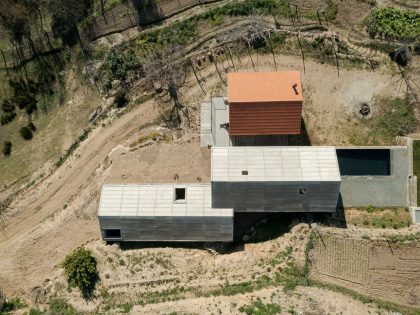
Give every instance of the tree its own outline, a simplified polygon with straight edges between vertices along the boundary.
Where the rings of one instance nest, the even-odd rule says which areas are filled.
[[[9,141],[5,141],[3,147],[3,155],[6,156],[10,156],[12,147],[12,143]]]
[[[150,83],[160,87],[162,89],[157,98],[159,102],[159,106],[162,110],[162,116],[167,123],[178,127],[182,122],[183,118],[189,119],[188,107],[183,105],[181,102],[179,92],[180,88],[185,85],[187,76],[187,63],[184,61],[174,61],[175,52],[179,51],[179,47],[171,47],[165,51],[160,51],[151,56],[144,65],[144,72]]]
[[[14,41],[21,43],[24,36],[30,36],[30,30],[29,17],[30,15],[27,8],[21,1],[9,0],[2,0],[0,3],[0,22],[2,26],[10,32]]]
[[[20,129],[20,134],[24,140],[31,140],[33,138],[33,134],[31,130],[27,127],[26,126],[21,128]]]
[[[72,0],[50,0],[48,5],[50,12],[52,16],[52,28],[53,32],[56,37],[61,37],[64,42],[69,45],[74,45],[78,39],[81,44],[82,42],[78,31],[77,24],[85,18],[89,13],[92,6],[92,0],[80,0],[76,1]]]
[[[67,255],[62,265],[65,271],[70,288],[71,287],[78,287],[80,290],[84,298],[89,298],[91,295],[96,284],[99,279],[97,269],[97,263],[95,257],[92,256],[91,251],[81,247],[72,252],[71,254]]]

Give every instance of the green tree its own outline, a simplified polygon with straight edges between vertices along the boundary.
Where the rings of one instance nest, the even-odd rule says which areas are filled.
[[[20,129],[20,135],[21,135],[23,139],[27,140],[31,140],[33,138],[33,134],[31,130],[27,127],[26,126],[21,128]]]
[[[61,37],[64,42],[69,45],[74,45],[78,39],[81,43],[80,35],[78,31],[77,24],[81,21],[90,13],[92,5],[92,0],[80,0],[76,1],[72,0],[50,0],[48,5],[50,12],[52,16],[52,28],[53,32],[56,37]]]
[[[82,247],[77,249],[66,257],[62,265],[65,271],[70,288],[71,287],[75,287],[79,288],[84,298],[90,298],[93,291],[97,281],[99,280],[97,269],[97,263],[95,257],[92,256],[91,251],[90,251]]]
[[[3,147],[3,152],[4,156],[9,156],[11,154],[12,144],[10,141],[5,141]]]

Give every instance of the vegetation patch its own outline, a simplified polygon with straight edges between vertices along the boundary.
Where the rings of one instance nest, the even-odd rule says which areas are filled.
[[[12,143],[9,141],[4,141],[3,145],[3,149],[2,151],[4,156],[10,156],[12,149]]]
[[[345,209],[345,215],[347,223],[357,226],[365,227],[370,228],[389,228],[398,229],[410,226],[411,224],[411,218],[408,209],[404,208],[388,208],[368,206],[365,208],[353,208]]]
[[[417,175],[417,204],[420,205],[420,140],[414,140],[413,143],[413,172],[416,177]]]
[[[140,35],[135,41],[136,46],[140,47],[144,50],[150,50],[161,49],[169,45],[177,46],[192,43],[199,35],[198,23],[203,22],[217,25],[223,23],[225,17],[237,17],[253,15],[276,15],[285,16],[289,15],[289,8],[287,2],[283,0],[278,1],[274,0],[247,0],[239,2],[234,2],[218,7],[213,8],[203,13],[181,21],[172,24],[168,26]]]
[[[23,308],[26,307],[25,303],[22,302],[20,298],[16,297],[15,298],[5,299],[0,308],[0,315],[6,314],[10,314],[10,313]],[[1,300],[1,296],[0,298]]]
[[[72,143],[67,151],[56,161],[55,165],[56,167],[60,167],[67,159],[67,158],[71,156],[71,155],[77,148],[80,144],[82,142],[86,139],[88,135],[90,130],[84,130],[78,138]]]
[[[403,40],[414,40],[420,36],[420,13],[412,10],[406,10],[394,7],[387,7],[381,8],[374,9],[366,20],[367,31],[373,38],[377,35]]]
[[[242,306],[239,309],[239,311],[246,314],[247,315],[272,315],[281,313],[281,309],[280,305],[276,304],[268,303],[266,304],[262,302],[260,298],[255,299],[257,300],[253,300],[251,304]]]
[[[405,235],[385,235],[385,238],[389,240],[390,242],[395,243],[402,243],[415,241],[419,241],[420,239],[420,232],[418,232],[414,233]]]
[[[404,136],[415,131],[417,122],[414,111],[412,101],[408,95],[403,98],[389,98],[376,100],[374,106],[378,108],[372,120],[364,121],[353,126],[351,138],[354,145],[390,145],[395,144],[396,138],[398,136]]]
[[[112,82],[115,80],[124,81],[130,73],[141,68],[141,63],[133,52],[129,51],[125,52],[118,50],[112,50],[107,56],[105,61],[101,68],[105,72],[104,83],[104,88],[108,90],[112,88]]]
[[[97,264],[95,257],[92,256],[90,251],[82,247],[76,250],[72,253],[67,256],[62,264],[66,274],[70,288],[74,287],[78,287],[85,298],[89,298],[91,295],[96,284],[99,279],[98,273],[96,268]]]

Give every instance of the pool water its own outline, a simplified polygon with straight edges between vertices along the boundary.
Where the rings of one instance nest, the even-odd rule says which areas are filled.
[[[390,149],[336,149],[340,172],[341,176],[387,176],[391,175],[390,154]]]

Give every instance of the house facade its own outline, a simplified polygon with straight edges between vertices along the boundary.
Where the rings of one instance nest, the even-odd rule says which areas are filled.
[[[335,212],[337,207],[356,206],[407,206],[416,199],[414,185],[416,181],[412,173],[412,154],[407,146],[391,147],[372,147],[288,146],[288,136],[301,133],[303,100],[300,73],[295,71],[260,73],[228,73],[228,97],[213,97],[211,102],[201,104],[201,147],[211,147],[211,182],[202,184],[181,184],[103,185],[101,194],[98,215],[102,236],[105,241],[122,241],[231,242],[234,238],[234,215],[239,212],[293,213]]]

